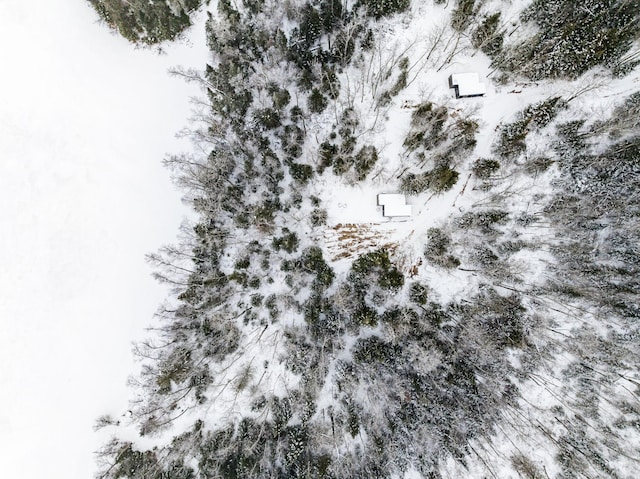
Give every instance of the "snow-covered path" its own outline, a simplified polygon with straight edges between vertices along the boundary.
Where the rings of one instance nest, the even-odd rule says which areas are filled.
[[[95,470],[93,452],[105,439],[91,429],[98,414],[122,412],[127,400],[126,377],[133,369],[129,343],[140,336],[166,292],[151,279],[144,255],[173,240],[183,213],[178,196],[160,162],[165,153],[188,148],[187,142],[173,137],[186,124],[190,111],[189,96],[196,94],[194,87],[166,74],[171,65],[202,66],[206,55],[202,27],[191,32],[196,47],[184,44],[170,47],[166,55],[136,49],[98,24],[87,2],[78,0],[60,2],[0,0],[0,478],[70,479],[91,477]]]

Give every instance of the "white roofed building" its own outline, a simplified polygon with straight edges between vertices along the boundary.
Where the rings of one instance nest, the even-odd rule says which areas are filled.
[[[486,87],[480,80],[478,73],[459,73],[453,74],[449,77],[449,87],[455,89],[456,98],[474,97],[483,96],[486,92]]]
[[[412,209],[410,204],[406,204],[406,199],[404,194],[388,193],[382,193],[377,195],[377,204],[383,207],[383,216],[388,217],[410,217],[412,214]]]

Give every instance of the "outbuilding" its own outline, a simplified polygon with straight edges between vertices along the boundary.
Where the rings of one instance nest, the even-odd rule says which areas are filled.
[[[412,209],[410,204],[406,204],[406,199],[404,194],[392,193],[382,193],[377,195],[377,204],[383,207],[383,216],[388,217],[410,217],[412,214]]]
[[[456,73],[449,76],[449,87],[454,89],[456,97],[457,98],[477,97],[482,96],[486,93],[486,88],[484,84],[480,82],[480,79],[478,73]]]

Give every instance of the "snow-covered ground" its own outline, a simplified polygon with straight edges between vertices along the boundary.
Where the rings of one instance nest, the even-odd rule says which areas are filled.
[[[187,142],[173,137],[187,123],[194,87],[166,74],[171,66],[202,67],[206,54],[202,25],[190,32],[191,41],[171,46],[164,55],[136,49],[98,23],[87,2],[80,0],[63,2],[0,0],[0,306],[0,477],[25,479],[88,478],[96,471],[93,453],[107,439],[92,430],[96,418],[103,413],[118,414],[127,408],[126,378],[133,370],[130,341],[140,337],[166,292],[152,280],[143,255],[174,239],[183,213],[178,194],[160,163],[165,153],[189,148]]]

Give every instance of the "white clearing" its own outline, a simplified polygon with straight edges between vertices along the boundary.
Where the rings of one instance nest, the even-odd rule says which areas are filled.
[[[202,66],[207,55],[202,24],[190,31],[193,46],[183,43],[168,47],[166,56],[150,50],[137,49],[96,21],[97,17],[85,0],[59,2],[36,0],[32,2],[0,1],[0,189],[0,260],[2,264],[0,310],[0,477],[28,479],[92,478],[96,468],[94,453],[109,438],[92,428],[98,415],[109,413],[117,417],[126,410],[130,394],[125,378],[135,369],[129,343],[144,336],[143,328],[167,293],[151,277],[143,255],[173,241],[184,211],[161,161],[165,154],[190,148],[188,143],[173,138],[187,123],[191,108],[189,97],[197,92],[193,87],[167,74],[168,69],[179,64],[189,67]]]

